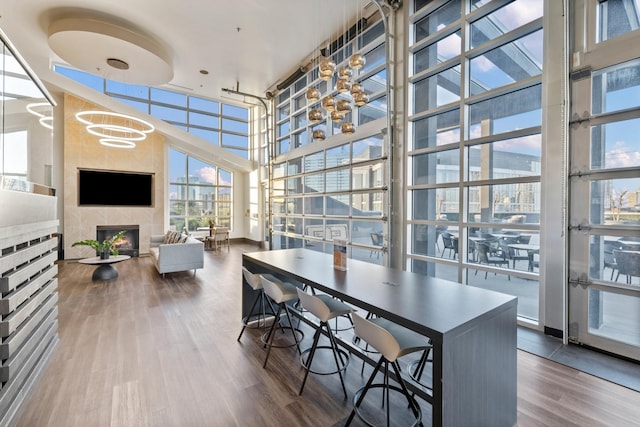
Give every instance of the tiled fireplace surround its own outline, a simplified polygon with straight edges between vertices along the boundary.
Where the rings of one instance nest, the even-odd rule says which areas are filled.
[[[122,225],[138,225],[139,255],[148,254],[150,235],[161,234],[165,232],[163,188],[165,180],[164,159],[164,136],[157,132],[152,133],[143,141],[138,142],[134,149],[128,150],[107,147],[100,144],[97,137],[88,133],[85,126],[74,118],[78,111],[101,108],[84,100],[65,93],[64,102],[64,165],[64,255],[65,259],[74,259],[95,256],[95,252],[91,248],[84,246],[71,247],[74,242],[96,238],[97,226],[112,225],[118,227]],[[154,173],[154,207],[126,207],[78,206],[77,178],[79,168],[108,170],[131,171]]]

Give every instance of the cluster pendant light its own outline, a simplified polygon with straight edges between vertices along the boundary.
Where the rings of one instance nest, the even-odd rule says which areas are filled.
[[[365,65],[366,60],[363,55],[356,53],[351,56],[348,61],[348,65],[342,66],[338,69],[336,64],[331,58],[325,57],[319,62],[318,69],[318,73],[320,78],[325,81],[331,80],[335,73],[337,77],[336,85],[335,89],[340,93],[350,96],[351,100],[347,99],[337,99],[331,95],[327,95],[322,98],[320,91],[316,88],[309,88],[306,93],[306,98],[309,103],[314,103],[320,100],[320,105],[324,111],[318,108],[314,108],[308,112],[308,118],[310,123],[315,124],[320,123],[325,117],[325,111],[334,123],[341,123],[352,110],[352,103],[358,106],[363,106],[370,100],[361,85],[350,81],[354,74],[353,70],[359,70]],[[356,126],[351,122],[344,122],[341,126],[341,130],[343,134],[349,135],[355,132]],[[324,130],[314,130],[312,134],[312,139],[319,141],[323,141],[326,137]]]

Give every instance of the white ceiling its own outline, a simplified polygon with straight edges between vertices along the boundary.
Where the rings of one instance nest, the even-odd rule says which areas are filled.
[[[236,0],[224,2],[207,0],[1,0],[0,5],[0,27],[39,77],[45,82],[53,64],[66,64],[50,47],[48,41],[49,28],[52,23],[71,16],[91,16],[122,27],[153,40],[164,49],[173,72],[173,78],[163,87],[205,97],[219,98],[224,95],[222,89],[230,89],[261,96],[300,67],[315,47],[326,45],[327,40],[333,40],[354,22],[357,17],[371,15],[375,10],[368,0]],[[86,42],[81,34],[77,36],[78,50]],[[76,41],[73,37],[68,42],[72,52]],[[117,53],[105,52],[106,57],[117,57]],[[208,75],[200,74],[203,69],[209,71]],[[95,46],[96,51],[107,47]]]

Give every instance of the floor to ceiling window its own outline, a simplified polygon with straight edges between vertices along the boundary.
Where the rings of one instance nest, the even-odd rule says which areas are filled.
[[[407,158],[407,270],[518,296],[518,315],[536,322],[539,316],[539,245],[541,156],[542,151],[541,122],[541,97],[543,28],[542,30],[543,0],[485,1],[470,0],[422,1],[415,0],[410,18],[409,135]]]
[[[233,199],[232,201],[233,173],[207,163],[174,149],[169,149],[169,197],[170,227],[175,230],[182,230],[186,227],[190,231],[195,231],[199,227],[208,227],[212,224],[232,228]]]
[[[637,43],[640,25],[640,2],[617,0],[582,0],[573,10],[575,22],[586,22],[586,26],[575,27],[584,30],[573,35],[576,55],[583,59],[572,68],[570,145],[571,157],[570,266],[569,333],[572,340],[637,359],[640,349],[640,143],[637,136],[640,129],[640,55],[627,46]]]
[[[330,95],[338,101],[352,99],[348,91],[344,94],[336,89],[337,75],[326,81],[319,78],[317,66],[276,95],[275,157],[271,193],[273,249],[300,247],[329,252],[333,250],[333,239],[347,240],[349,257],[380,264],[386,262],[385,235],[387,231],[387,163],[388,153],[387,142],[380,130],[386,126],[387,99],[386,92],[386,70],[383,22],[371,18],[365,30],[353,39],[329,54],[339,68],[346,65],[351,54],[357,51],[365,56],[367,65],[353,72],[352,82],[360,84],[370,99],[366,104],[354,107],[343,120],[352,122],[357,126],[355,134],[348,135],[341,132],[342,121],[331,119],[328,113],[319,123],[310,123],[308,117],[309,111],[320,108],[321,100],[310,102],[306,99],[307,88],[318,88],[323,98]],[[313,139],[314,131],[323,131],[325,140]]]
[[[119,101],[134,107],[143,112],[165,121],[185,131],[244,158],[249,158],[249,109],[213,100],[162,89],[118,82],[77,70],[61,66],[55,66],[57,72],[96,90],[104,93]]]

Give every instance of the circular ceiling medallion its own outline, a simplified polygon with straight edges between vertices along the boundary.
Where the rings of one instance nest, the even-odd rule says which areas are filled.
[[[56,54],[70,65],[84,71],[101,76],[107,79],[114,80],[126,83],[153,86],[167,83],[173,79],[173,69],[170,57],[158,43],[150,38],[123,27],[96,19],[86,18],[66,18],[54,22],[49,26],[48,37],[49,45]]]

